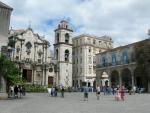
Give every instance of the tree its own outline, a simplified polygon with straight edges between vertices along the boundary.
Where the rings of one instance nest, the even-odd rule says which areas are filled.
[[[19,68],[17,68],[16,64],[10,60],[9,60],[3,55],[1,55],[0,58],[0,76],[2,76],[6,79],[9,84],[14,84],[22,82],[20,78],[20,73]]]

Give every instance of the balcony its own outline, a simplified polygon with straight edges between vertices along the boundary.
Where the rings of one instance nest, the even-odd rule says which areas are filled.
[[[135,60],[130,61],[129,59],[127,62],[116,61],[118,62],[111,64],[113,63],[108,62],[110,63],[100,64],[95,67],[99,68],[102,68],[114,66],[125,65],[132,63],[135,63]]]

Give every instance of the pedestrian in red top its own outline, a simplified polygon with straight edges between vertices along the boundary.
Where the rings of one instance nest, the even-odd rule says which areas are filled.
[[[121,99],[124,101],[125,91],[124,92],[124,87],[123,84],[120,88]]]

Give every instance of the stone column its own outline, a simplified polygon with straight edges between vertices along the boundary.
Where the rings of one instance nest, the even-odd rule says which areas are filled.
[[[135,72],[131,71],[131,75],[132,83],[132,89],[133,87],[134,85],[135,87],[134,78],[134,73]]]
[[[111,72],[109,71],[107,72],[108,76],[108,84],[111,88]]]
[[[44,70],[42,68],[42,84],[44,87]]]
[[[101,78],[99,77],[101,77],[100,73],[101,73],[99,70],[96,76],[96,87],[99,83],[100,87],[102,85],[101,82]]]
[[[119,84],[121,87],[122,83],[122,79],[121,72],[120,70],[118,71],[119,77]]]
[[[6,82],[4,78],[2,76],[1,78],[1,83],[2,85],[0,93],[0,99],[4,99],[8,98],[8,94],[6,92]]]

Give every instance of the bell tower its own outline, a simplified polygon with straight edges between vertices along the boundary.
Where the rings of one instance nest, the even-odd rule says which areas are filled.
[[[56,61],[56,65],[57,69],[56,68],[57,73],[56,80],[56,85],[61,85],[65,87],[71,87],[72,85],[72,35],[73,31],[71,27],[70,27],[68,22],[66,20],[62,20],[58,25],[57,29],[55,31],[55,36],[54,53]]]

